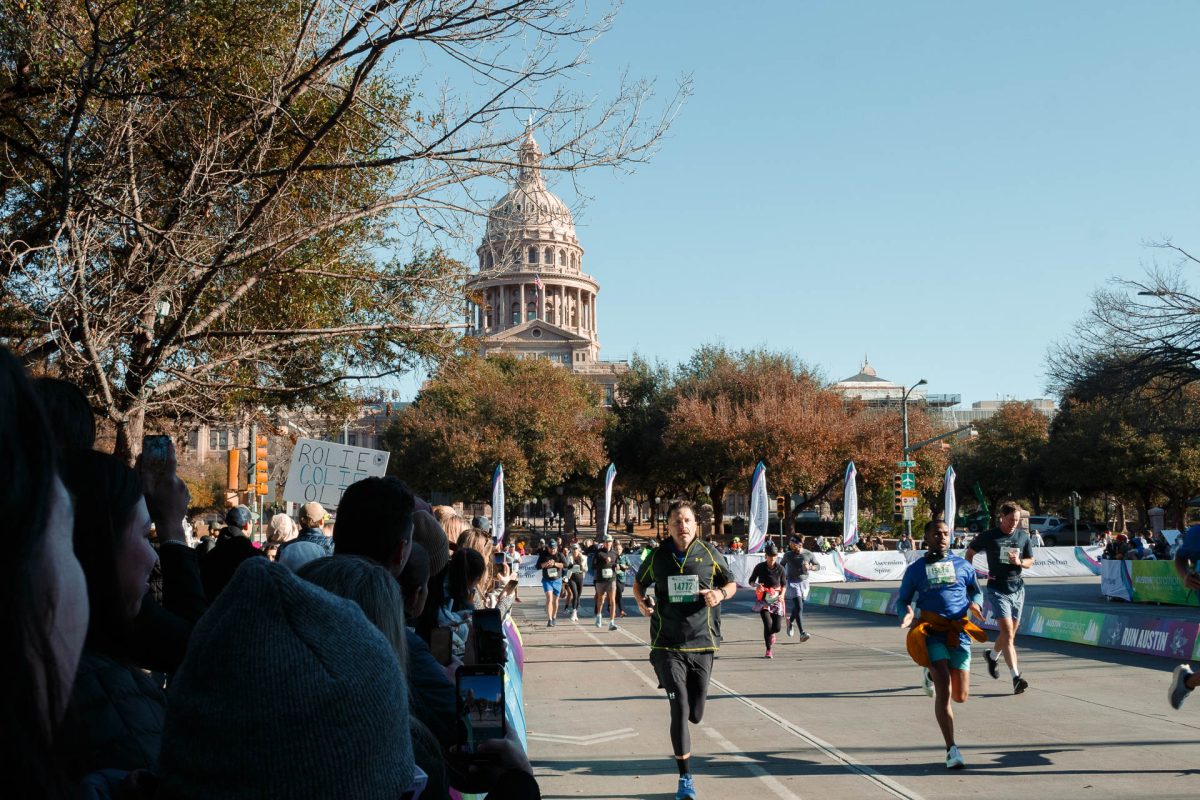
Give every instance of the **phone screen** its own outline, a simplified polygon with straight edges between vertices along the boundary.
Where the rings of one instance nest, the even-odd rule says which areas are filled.
[[[170,468],[170,463],[173,457],[173,444],[169,436],[161,435],[151,435],[143,437],[142,456],[142,467],[143,471],[157,477],[168,472]]]
[[[464,668],[459,670],[456,678],[459,742],[464,752],[474,753],[481,742],[491,739],[503,739],[506,732],[503,675],[498,671],[488,674],[472,674]]]

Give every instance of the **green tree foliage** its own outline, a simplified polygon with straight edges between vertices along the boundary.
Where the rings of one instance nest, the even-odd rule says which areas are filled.
[[[1145,519],[1148,508],[1163,502],[1177,525],[1184,525],[1187,501],[1200,491],[1200,437],[1193,432],[1200,429],[1200,414],[1197,410],[1200,389],[1191,385],[1167,394],[1152,383],[1129,396],[1067,396],[1051,427],[1046,459],[1046,473],[1061,492],[1104,493],[1135,501]]]
[[[551,145],[546,170],[570,170],[642,160],[655,145],[677,106],[670,100],[662,117],[647,112],[648,85],[621,86],[611,104],[592,108],[553,86],[579,64],[579,51],[611,21],[567,0],[517,0],[501,5],[463,0],[336,2],[329,0],[155,0],[99,4],[85,0],[0,5],[0,197],[0,338],[31,366],[72,379],[87,391],[98,414],[116,427],[118,452],[133,458],[146,416],[228,415],[232,406],[335,400],[344,381],[380,377],[409,369],[416,360],[447,357],[460,345],[463,267],[436,247],[448,233],[463,230],[493,180],[513,169],[521,118],[528,114]],[[421,79],[466,66],[477,80],[431,98],[418,90]],[[399,73],[400,59],[433,73],[422,77]]]
[[[957,482],[959,495],[978,481],[993,512],[1005,498],[1026,501],[1035,513],[1041,513],[1046,494],[1044,470],[1044,456],[1049,437],[1049,419],[1028,403],[1014,403],[1003,404],[996,415],[976,424],[977,437],[962,442],[952,450],[952,460],[958,477]]]
[[[492,476],[497,463],[504,465],[506,496],[514,505],[521,499],[553,495],[555,487],[585,474],[594,484],[606,463],[602,438],[607,414],[601,405],[597,386],[545,360],[519,360],[508,357],[479,358],[472,356],[448,363],[421,391],[412,405],[403,410],[385,433],[385,444],[392,453],[389,470],[408,481],[419,494],[445,490],[466,501],[489,501]]]

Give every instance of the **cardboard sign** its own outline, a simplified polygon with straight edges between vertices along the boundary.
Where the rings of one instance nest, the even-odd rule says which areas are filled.
[[[385,475],[390,453],[386,452],[317,440],[300,438],[293,451],[284,492],[284,500],[297,503],[318,502],[328,510],[337,508],[343,492],[352,484],[369,477],[381,477]]]

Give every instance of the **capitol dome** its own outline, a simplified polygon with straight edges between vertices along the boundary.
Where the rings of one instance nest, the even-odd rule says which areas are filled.
[[[576,242],[572,215],[566,203],[547,189],[540,168],[542,154],[530,128],[519,150],[520,167],[515,187],[490,209],[485,236],[485,240],[508,240],[527,237],[529,233],[535,234],[536,238]]]

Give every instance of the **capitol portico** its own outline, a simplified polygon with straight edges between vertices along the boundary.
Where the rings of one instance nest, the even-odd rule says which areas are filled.
[[[479,355],[508,354],[520,358],[544,358],[568,368],[600,385],[604,404],[611,404],[620,375],[629,369],[624,362],[600,362],[596,304],[599,282],[582,270],[584,251],[576,237],[572,215],[564,202],[547,189],[541,173],[542,154],[529,129],[519,151],[520,167],[515,187],[490,209],[484,240],[477,249],[478,274],[466,284],[468,332],[480,340]]]

